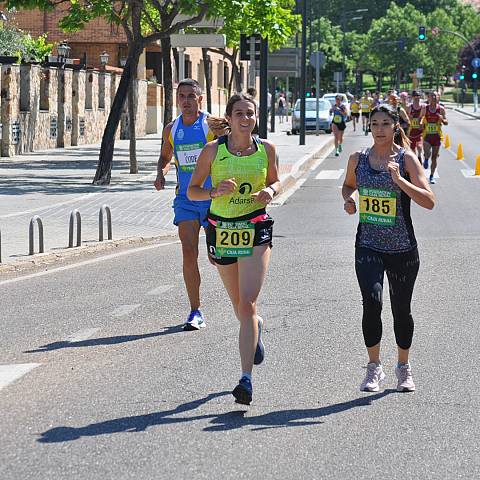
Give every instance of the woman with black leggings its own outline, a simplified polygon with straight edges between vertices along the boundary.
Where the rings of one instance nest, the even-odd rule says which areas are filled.
[[[412,342],[414,324],[410,306],[415,282],[419,267],[419,257],[410,212],[410,200],[425,208],[432,209],[436,201],[417,157],[409,148],[409,140],[400,126],[398,112],[394,107],[384,104],[374,108],[370,116],[370,126],[374,142],[372,147],[353,154],[349,158],[346,175],[342,190],[345,211],[349,214],[355,214],[357,210],[357,191],[358,195],[359,222],[356,239],[355,269],[363,300],[362,328],[369,359],[366,375],[360,387],[362,391],[376,392],[385,376],[380,359],[380,345],[382,334],[382,324],[381,317],[384,273],[388,278],[398,356],[398,362],[395,371],[397,378],[397,390],[410,392],[415,390],[409,359],[409,352]]]

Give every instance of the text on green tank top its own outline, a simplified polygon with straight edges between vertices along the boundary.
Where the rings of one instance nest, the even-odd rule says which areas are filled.
[[[236,156],[230,153],[227,148],[225,143],[219,143],[217,153],[211,167],[211,174],[212,184],[215,188],[224,179],[235,178],[237,185],[236,191],[231,194],[218,197],[213,199],[210,210],[213,214],[226,218],[234,218],[246,215],[257,210],[265,208],[265,205],[255,200],[251,195],[265,188],[268,165],[268,158],[263,143],[257,142],[258,151],[248,156]]]

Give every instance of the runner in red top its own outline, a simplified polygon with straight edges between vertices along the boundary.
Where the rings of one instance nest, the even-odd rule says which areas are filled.
[[[426,106],[421,103],[421,94],[417,91],[412,91],[412,104],[408,105],[407,111],[410,121],[410,126],[408,134],[411,148],[417,155],[421,163],[422,162],[423,150],[423,132],[424,126],[422,122],[426,112]]]
[[[434,91],[429,94],[428,98],[429,102],[426,108],[425,116],[423,121],[425,125],[424,136],[425,143],[424,148],[425,152],[424,167],[428,169],[428,161],[431,154],[431,160],[432,160],[429,180],[431,184],[435,184],[434,174],[437,167],[437,160],[441,144],[441,126],[449,124],[446,118],[445,108],[439,104],[439,93]]]

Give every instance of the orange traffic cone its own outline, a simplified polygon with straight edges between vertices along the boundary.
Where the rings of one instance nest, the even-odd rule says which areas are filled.
[[[475,175],[476,176],[480,176],[480,156],[479,154],[476,158]]]
[[[464,159],[462,143],[458,145],[457,154],[457,160],[462,160]]]
[[[446,149],[450,148],[451,145],[449,136],[450,135],[446,134],[445,139],[444,148]]]

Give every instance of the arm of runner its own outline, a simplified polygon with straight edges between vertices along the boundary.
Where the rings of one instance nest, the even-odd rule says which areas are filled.
[[[443,125],[448,125],[448,121],[446,117],[446,112],[444,107],[441,107],[440,112],[440,114],[442,118],[442,120],[441,120]]]
[[[356,174],[355,171],[358,164],[359,152],[356,152],[351,155],[350,156],[347,164],[347,168],[342,188],[342,194],[344,201],[344,209],[347,213],[351,215],[356,213],[356,208],[355,193],[357,190]]]
[[[274,196],[277,195],[281,188],[277,165],[277,156],[274,144],[267,140],[263,140],[268,159],[268,165],[266,183],[266,187],[261,190],[261,191],[253,193],[252,196],[258,201],[266,205],[272,201]]]
[[[405,122],[409,125],[410,125],[410,119],[404,108],[401,108],[400,111],[400,115]]]
[[[393,161],[389,162],[387,166],[393,180],[400,188],[404,192],[416,203],[422,207],[431,210],[435,204],[435,197],[427,181],[423,168],[413,152],[407,151],[405,153],[405,168],[411,180],[409,181],[400,175],[400,168],[398,163]]]
[[[171,130],[172,122],[164,128],[162,135],[162,145],[160,155],[157,166],[157,176],[154,185],[157,190],[162,190],[165,186],[165,175],[167,174],[170,167],[170,163],[174,152],[173,147],[171,143],[169,138]]]
[[[211,165],[216,156],[218,141],[214,141],[206,144],[198,157],[196,167],[192,175],[187,192],[187,196],[190,200],[195,201],[209,200],[209,199],[213,198],[213,193],[215,189],[207,189],[203,188],[204,183],[211,171]]]

